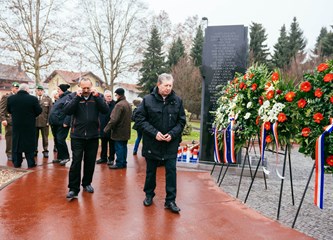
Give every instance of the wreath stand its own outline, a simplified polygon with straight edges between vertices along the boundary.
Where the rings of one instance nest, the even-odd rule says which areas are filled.
[[[224,164],[225,163],[221,162],[214,161],[214,164],[212,169],[210,175],[212,175],[214,171],[216,165],[221,165],[221,169],[218,177],[217,182],[218,183],[221,176],[221,173],[223,169]]]
[[[283,169],[282,176],[283,178],[285,175],[285,174],[287,155],[288,155],[289,164],[291,189],[292,199],[292,204],[295,205],[294,200],[293,182],[292,177],[292,171],[290,155],[290,146],[291,145],[287,144],[285,146],[285,151],[284,153],[276,152],[279,150],[273,151],[268,149],[267,151],[275,153],[282,155],[284,155]],[[250,192],[252,188],[257,172],[261,162],[261,158],[260,156],[256,169],[246,196],[246,197],[244,201],[245,204],[247,200]],[[281,184],[279,198],[278,209],[277,216],[277,220],[279,220],[281,204],[282,200],[282,196],[284,183],[284,179],[282,178],[281,180]]]
[[[220,187],[228,170],[230,164],[229,163],[223,163],[222,165],[222,169],[221,167],[219,178],[221,174],[223,169],[224,164],[227,166],[227,167],[222,177],[221,181],[220,181],[218,186]],[[217,183],[219,180],[218,178],[218,180]]]
[[[252,170],[249,158],[249,149],[252,148],[253,148],[255,153],[256,153],[255,147],[254,144],[254,138],[252,138],[252,139],[248,141],[246,148],[245,146],[246,151],[243,162],[240,176],[240,180],[238,186],[236,197],[238,199],[239,191],[242,179],[245,166],[247,160],[249,167],[251,179],[253,178]],[[218,186],[220,187],[228,170],[230,164],[228,163],[221,163],[222,165],[217,182],[219,185]],[[221,181],[220,180],[221,175],[223,170],[224,165],[228,166],[223,174]],[[265,189],[267,189],[267,185],[266,178],[265,174],[263,174],[265,186]],[[251,147],[250,146],[251,143]]]
[[[296,213],[292,226],[293,229],[295,225],[297,219],[302,205],[307,191],[308,189],[309,184],[311,180],[315,167],[315,161],[314,163],[308,179],[307,183],[302,196],[301,200]]]
[[[251,148],[253,148],[256,155],[256,152],[254,144],[254,138],[253,138],[249,140],[247,146],[245,147],[246,151],[243,162],[238,187],[236,195],[236,198],[238,198],[239,194],[240,187],[243,175],[245,164],[247,160],[249,167],[249,168],[251,179],[253,179],[252,170],[250,162],[249,155],[250,144],[251,144]],[[267,186],[266,177],[264,173],[263,174],[265,186],[266,191],[267,190]],[[260,158],[259,161],[260,163]]]

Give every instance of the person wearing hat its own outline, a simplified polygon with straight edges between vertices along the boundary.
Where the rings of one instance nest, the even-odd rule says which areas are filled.
[[[41,132],[42,137],[43,153],[43,157],[48,159],[49,155],[48,146],[49,126],[49,117],[53,103],[52,104],[52,99],[47,95],[44,94],[44,90],[43,86],[39,85],[36,88],[36,97],[38,98],[40,106],[42,107],[42,112],[36,119],[36,145],[35,156],[37,156],[38,152],[38,146],[39,132]]]
[[[132,109],[130,103],[126,99],[125,94],[125,90],[122,88],[117,88],[114,95],[117,100],[114,108],[111,113],[110,120],[104,129],[104,132],[111,130],[111,138],[114,142],[116,156],[116,160],[114,165],[109,166],[110,169],[121,169],[127,167],[127,143],[130,138],[131,132],[131,121]]]
[[[7,99],[11,96],[17,93],[19,88],[19,84],[16,82],[12,82],[11,92],[7,93],[1,98],[0,103],[0,117],[2,125],[5,127],[6,150],[5,150],[7,157],[8,161],[12,161],[12,120],[11,115],[7,110]]]
[[[57,151],[57,158],[52,161],[54,163],[59,163],[64,166],[70,159],[69,154],[68,147],[66,141],[68,134],[70,126],[70,122],[71,116],[66,115],[63,108],[66,103],[70,98],[71,91],[69,91],[70,85],[66,84],[60,84],[57,89],[59,97],[57,101],[53,105],[50,112],[49,117],[49,122],[53,136],[55,136],[55,144]]]

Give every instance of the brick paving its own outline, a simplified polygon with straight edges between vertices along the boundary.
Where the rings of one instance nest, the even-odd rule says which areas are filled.
[[[288,161],[287,161],[280,212],[279,220],[277,220],[278,207],[281,185],[281,180],[276,174],[274,169],[278,166],[279,171],[282,175],[283,163],[284,155],[279,155],[279,162],[276,166],[276,157],[274,153],[269,152],[265,152],[265,156],[268,160],[267,167],[271,172],[267,179],[267,191],[265,188],[264,179],[261,177],[263,173],[260,167],[257,176],[254,181],[253,185],[245,205],[258,211],[265,216],[278,221],[284,225],[291,227],[295,217],[302,196],[313,166],[313,160],[298,152],[297,146],[291,150],[291,164],[295,205],[292,204],[290,174]],[[295,225],[295,229],[317,239],[321,240],[332,239],[333,233],[333,178],[331,174],[325,174],[324,209],[320,209],[313,204],[314,188],[314,179],[315,175],[313,174],[312,178]],[[240,176],[235,173],[235,169],[231,169],[226,175],[221,185],[221,189],[232,196],[236,197]],[[242,180],[238,198],[240,201],[244,202],[251,182],[251,177],[243,177]],[[216,168],[213,174],[213,178],[217,179],[219,174],[220,168]],[[252,149],[250,156],[255,155]],[[240,172],[241,166],[239,166],[237,172]],[[255,170],[255,166],[253,166],[253,171]]]

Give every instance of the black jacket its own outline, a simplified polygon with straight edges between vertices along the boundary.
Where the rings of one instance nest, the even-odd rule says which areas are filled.
[[[108,105],[109,109],[109,111],[105,114],[101,113],[99,114],[100,124],[100,137],[103,138],[110,138],[111,136],[111,130],[110,130],[106,133],[105,134],[104,129],[108,122],[109,122],[111,113],[114,108],[115,104],[115,101],[113,100],[109,103],[105,103]]]
[[[65,114],[64,110],[63,109],[65,104],[68,100],[68,99],[72,97],[70,91],[65,91],[54,104],[51,109],[49,120],[49,124],[52,125],[63,126],[61,125],[65,124],[68,126],[70,125],[70,121],[71,117]]]
[[[158,89],[156,86],[152,92],[144,97],[135,114],[135,119],[138,129],[142,130],[143,134],[143,148],[142,152],[143,156],[147,158],[160,160],[171,159],[176,159],[179,145],[181,141],[182,132],[186,123],[186,117],[181,99],[173,91],[163,100],[162,96],[158,94]],[[172,138],[171,142],[161,141],[157,141],[155,137],[158,132],[165,134],[170,134]]]
[[[100,96],[95,97],[90,94],[87,100],[83,97],[76,96],[76,91],[71,96],[73,97],[70,101],[65,104],[64,108],[64,112],[68,115],[72,115],[71,124],[71,129],[70,134],[71,138],[91,139],[95,138],[99,138],[100,125],[99,118],[99,113],[107,113],[109,110],[109,108],[102,97]]]

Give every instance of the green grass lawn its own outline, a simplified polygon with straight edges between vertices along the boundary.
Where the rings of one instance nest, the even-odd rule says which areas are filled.
[[[192,130],[191,134],[189,135],[183,135],[182,140],[185,142],[192,142],[193,140],[198,143],[200,139],[200,131],[196,130]],[[128,143],[133,145],[136,139],[137,134],[135,130],[133,129],[131,129],[131,137]],[[200,129],[200,122],[190,122],[190,124],[194,127],[198,129]],[[132,124],[133,126],[133,123]]]
[[[185,135],[182,137],[183,141],[187,142],[192,141],[199,142],[200,138],[200,132],[197,130],[192,130],[191,134],[189,135]],[[128,143],[130,144],[134,144],[135,140],[137,136],[137,134],[135,130],[133,129],[131,129],[131,137]],[[200,128],[200,122],[190,122],[192,126],[198,129]],[[49,138],[53,138],[53,136],[50,128],[49,134]],[[3,125],[2,128],[2,134],[4,138],[5,131]],[[68,135],[68,140],[70,139]],[[132,125],[133,127],[133,122]]]

